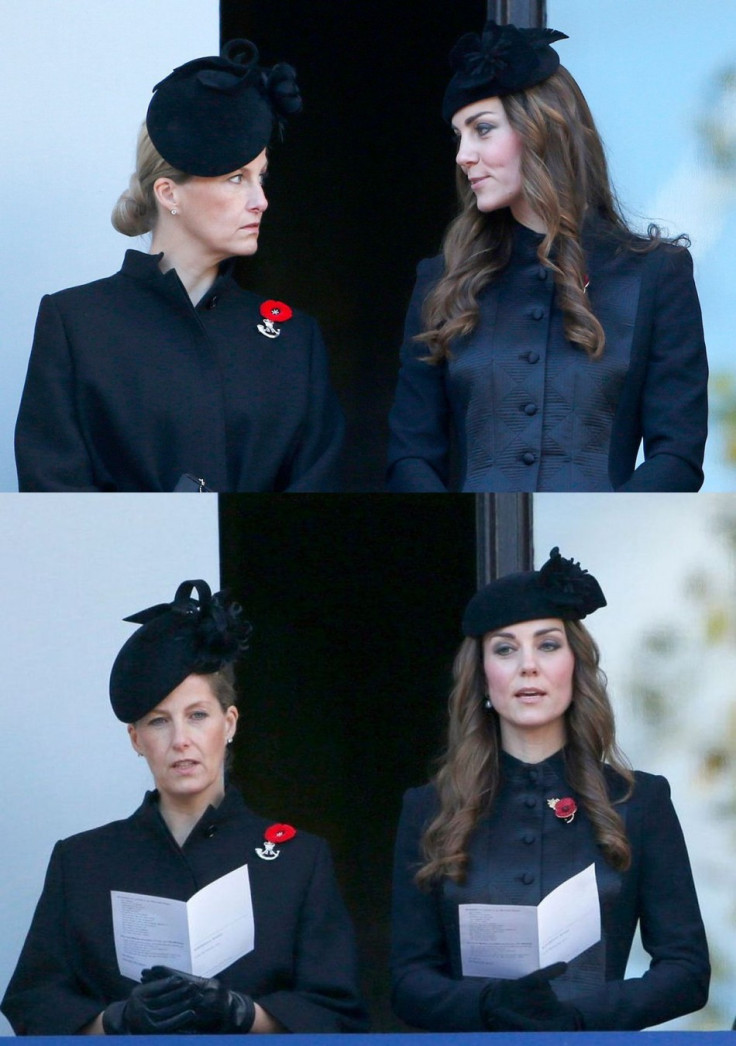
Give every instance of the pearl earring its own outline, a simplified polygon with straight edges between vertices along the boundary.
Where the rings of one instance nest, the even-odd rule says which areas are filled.
[[[493,708],[492,701],[490,695],[486,695],[485,699],[483,702],[483,708],[486,710],[492,710]]]
[[[177,215],[178,213],[178,212],[177,208],[172,208],[170,211],[171,215]]]

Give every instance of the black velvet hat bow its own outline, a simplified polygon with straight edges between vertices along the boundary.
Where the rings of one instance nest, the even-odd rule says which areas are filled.
[[[568,37],[558,30],[517,28],[514,24],[500,25],[489,19],[480,37],[477,33],[467,33],[459,39],[450,53],[450,64],[454,73],[445,93],[442,110],[444,119],[450,121],[455,112],[467,105],[484,98],[501,97],[530,87],[547,79],[559,65],[559,55],[549,44]]]
[[[228,601],[225,592],[213,594],[204,580],[191,580],[179,584],[173,601],[149,607],[123,619],[142,625],[122,647],[113,665],[110,678],[110,698],[115,715],[124,722],[135,722],[157,705],[191,673],[213,673],[239,658],[247,648],[252,626],[243,618],[240,605]]]
[[[250,40],[236,39],[226,44],[221,55],[197,58],[180,66],[155,86],[146,119],[147,129],[154,145],[162,157],[172,166],[188,174],[209,177],[231,173],[255,159],[269,144],[275,122],[281,134],[287,118],[301,111],[302,103],[294,69],[286,63],[279,63],[270,68],[260,66],[258,48]]]
[[[597,580],[572,559],[566,559],[561,556],[558,547],[553,547],[550,557],[540,570],[506,575],[490,583],[476,593],[469,602],[464,612],[462,627],[465,635],[481,637],[489,632],[524,621],[551,618],[577,621],[607,604]]]

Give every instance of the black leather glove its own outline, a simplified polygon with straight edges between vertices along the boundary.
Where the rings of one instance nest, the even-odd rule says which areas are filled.
[[[243,1034],[250,1031],[255,1020],[255,1004],[249,996],[226,988],[221,982],[214,978],[206,978],[160,966],[153,966],[150,971],[143,971],[142,975],[145,982],[148,978],[170,978],[191,993],[188,1004],[193,1011],[191,1028],[198,1031],[211,1031]]]
[[[164,975],[157,978],[148,978],[145,982],[135,986],[126,1000],[111,1003],[102,1014],[103,1031],[108,1035],[172,1033],[190,1028],[193,1015],[191,1004],[193,993],[191,986],[185,984],[177,977]]]
[[[557,1031],[578,1030],[583,1027],[582,1016],[573,1005],[559,1000],[548,982],[561,975],[567,969],[567,963],[559,962],[517,979],[490,981],[481,995],[481,1012],[488,1028],[495,1031]]]

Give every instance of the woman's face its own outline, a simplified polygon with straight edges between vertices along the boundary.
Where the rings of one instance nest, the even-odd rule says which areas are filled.
[[[214,695],[207,676],[191,674],[158,705],[128,729],[133,746],[147,761],[162,799],[180,804],[194,799],[204,807],[220,799],[224,790],[224,760],[227,741],[234,735],[238,714],[234,705],[224,711]]]
[[[478,209],[483,213],[509,207],[517,221],[541,232],[539,219],[534,215],[523,197],[522,190],[521,162],[523,146],[520,136],[510,125],[502,102],[498,97],[478,101],[462,108],[455,113],[452,123],[457,143],[456,162],[466,176],[475,195]]]
[[[488,693],[500,723],[502,747],[513,754],[520,743],[540,742],[552,753],[565,743],[564,715],[572,700],[575,659],[568,642],[563,621],[551,618],[518,623],[486,634],[483,639],[483,664]]]
[[[170,183],[170,195],[166,201],[167,209],[176,208],[174,231],[179,238],[204,255],[206,262],[219,261],[227,257],[252,255],[257,251],[260,222],[268,204],[263,187],[267,166],[267,157],[265,149],[258,157],[238,170],[218,177],[192,177],[180,185]]]

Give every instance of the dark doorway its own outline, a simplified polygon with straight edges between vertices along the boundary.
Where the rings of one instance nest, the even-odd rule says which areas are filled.
[[[344,895],[356,923],[366,993],[378,1031],[398,1028],[388,1008],[388,926],[393,838],[404,788],[425,782],[442,742],[452,657],[459,642],[462,607],[475,588],[475,500],[471,497],[376,495],[310,496],[220,496],[222,583],[243,606],[254,627],[252,650],[240,676],[241,724],[236,744],[234,774],[249,803],[261,813],[327,837],[331,845]]]
[[[304,99],[304,113],[289,126],[285,143],[273,149],[268,191],[271,204],[257,257],[239,262],[238,279],[266,296],[282,299],[315,315],[322,326],[331,355],[335,382],[348,418],[345,481],[346,490],[382,491],[388,414],[393,395],[403,320],[419,258],[437,253],[445,225],[455,212],[452,136],[440,117],[440,104],[448,73],[448,51],[460,33],[483,27],[486,0],[406,0],[390,5],[341,0],[221,0],[221,39],[246,36],[258,43],[264,63],[286,60],[296,66]]]

